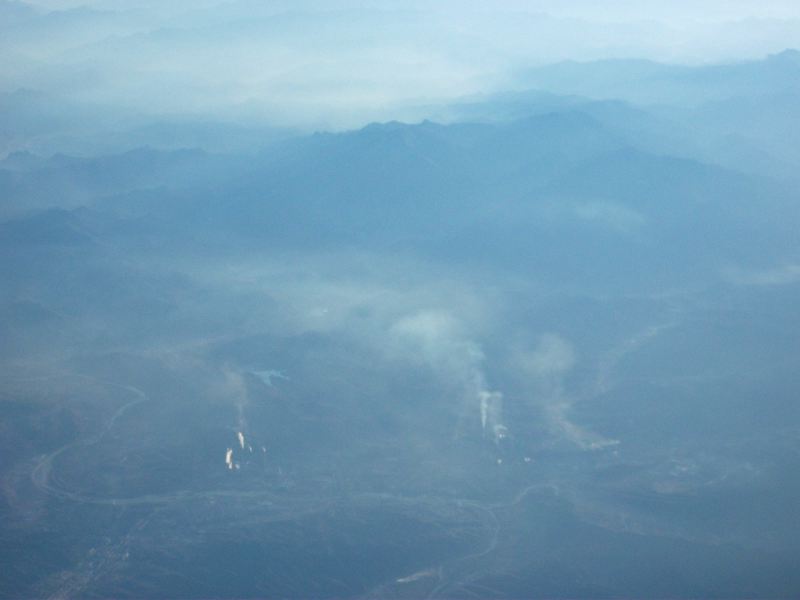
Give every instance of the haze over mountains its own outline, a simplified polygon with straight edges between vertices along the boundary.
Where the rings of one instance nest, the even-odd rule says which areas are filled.
[[[266,3],[249,0],[162,3],[141,0],[37,1],[4,0],[0,5],[1,92],[9,94],[21,89],[43,93],[50,117],[82,111],[89,118],[80,120],[82,132],[131,127],[131,121],[220,121],[242,125],[348,129],[391,119],[418,120],[427,116],[419,105],[447,102],[464,95],[533,87],[527,70],[569,60],[648,59],[671,64],[670,76],[681,74],[676,64],[704,65],[756,59],[800,46],[800,12],[795,2],[707,1],[700,7],[688,1],[672,2],[609,0],[600,4],[582,1],[558,4],[543,0],[462,3],[383,0],[366,5],[360,0],[308,0]],[[664,91],[647,80],[651,96]],[[616,70],[623,77],[630,68]]]
[[[646,2],[504,3],[501,7],[407,2],[268,3],[6,2],[0,6],[0,303],[0,597],[205,597],[787,598],[800,592],[797,504],[800,499],[800,316],[800,156],[796,144],[800,115],[800,28],[795,3],[709,2],[702,8]]]

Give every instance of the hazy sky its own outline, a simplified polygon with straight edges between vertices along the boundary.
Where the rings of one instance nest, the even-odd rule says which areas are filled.
[[[65,100],[119,107],[151,114],[212,115],[219,117],[313,127],[346,127],[389,116],[403,116],[403,108],[509,87],[518,69],[569,59],[586,60],[613,57],[640,57],[672,62],[696,63],[757,58],[800,44],[800,3],[784,0],[761,2],[739,0],[684,2],[618,0],[613,2],[521,0],[491,1],[403,1],[313,0],[258,2],[251,0],[174,0],[168,3],[149,0],[28,0],[26,13],[24,3],[0,0],[0,16],[6,15],[0,25],[0,92],[24,88],[45,91]]]
[[[407,7],[461,11],[475,9],[498,10],[537,11],[558,15],[582,16],[620,20],[659,19],[670,20],[687,18],[698,19],[762,17],[795,18],[800,15],[798,3],[791,0],[772,0],[761,2],[750,0],[705,0],[701,2],[686,0],[605,0],[568,0],[561,2],[550,0],[463,0],[457,3],[450,0],[429,1],[411,0],[373,0],[369,2],[362,0],[299,0],[292,2],[272,1],[257,3],[263,6],[280,8],[301,7],[305,8],[376,7],[386,8]],[[28,4],[51,10],[88,6],[100,9],[114,10],[136,8],[146,8],[163,12],[176,12],[231,3],[218,0],[172,0],[167,3],[156,0],[29,0]]]

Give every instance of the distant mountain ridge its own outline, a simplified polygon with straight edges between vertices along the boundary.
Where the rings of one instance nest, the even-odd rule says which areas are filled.
[[[614,59],[591,62],[569,61],[519,72],[518,81],[522,85],[558,94],[578,95],[598,99],[620,99],[643,104],[657,104],[663,102],[677,102],[690,106],[734,96],[753,96],[787,92],[800,93],[800,50],[788,49],[763,59],[703,66],[670,65],[647,60]]]

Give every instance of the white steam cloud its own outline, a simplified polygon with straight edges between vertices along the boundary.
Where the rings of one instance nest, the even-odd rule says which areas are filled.
[[[485,357],[479,345],[467,336],[459,322],[449,313],[438,311],[421,311],[398,321],[391,327],[390,334],[397,348],[429,366],[458,387],[468,407],[478,411],[483,434],[497,441],[506,435],[506,428],[502,421],[502,394],[489,388],[483,366]]]

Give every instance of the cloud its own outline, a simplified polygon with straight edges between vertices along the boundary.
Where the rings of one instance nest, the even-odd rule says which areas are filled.
[[[759,287],[788,285],[800,282],[800,265],[796,264],[788,264],[781,266],[768,269],[758,270],[749,270],[736,267],[727,268],[723,273],[724,280],[737,285],[748,286],[759,286]]]

